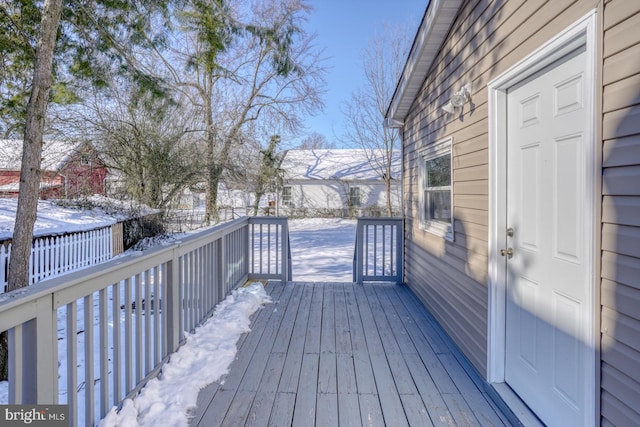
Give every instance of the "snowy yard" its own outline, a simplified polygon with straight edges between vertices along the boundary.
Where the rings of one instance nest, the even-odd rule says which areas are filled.
[[[293,269],[293,281],[352,281],[352,268],[356,231],[356,220],[334,219],[298,219],[289,221],[290,239]]]

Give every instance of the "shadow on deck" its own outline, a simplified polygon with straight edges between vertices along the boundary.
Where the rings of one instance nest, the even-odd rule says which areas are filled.
[[[238,343],[239,350],[228,375],[201,391],[190,425],[207,427],[223,425],[246,426],[350,426],[509,425],[508,419],[485,392],[482,380],[460,363],[455,347],[422,305],[407,287],[383,283],[359,285],[348,283],[296,283],[268,282],[267,289],[273,301],[254,315],[251,332],[244,335]]]

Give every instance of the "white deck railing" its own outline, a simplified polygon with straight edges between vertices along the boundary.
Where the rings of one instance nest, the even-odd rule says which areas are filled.
[[[246,217],[188,237],[171,246],[151,249],[43,282],[39,285],[0,295],[0,331],[8,330],[10,359],[9,404],[70,404],[71,425],[94,425],[113,405],[117,405],[126,397],[135,394],[148,380],[156,375],[170,354],[176,350],[184,338],[184,331],[191,331],[209,316],[216,304],[224,298],[230,290],[242,284],[250,277],[258,279],[264,278],[291,279],[288,249],[288,231],[286,218],[250,218]]]
[[[402,284],[403,278],[402,274],[403,258],[403,220],[399,218],[359,218],[357,222],[356,237],[356,244],[354,256],[353,275],[353,281],[360,284],[364,281],[391,281]]]
[[[251,223],[251,242],[250,240],[251,253],[250,264],[252,267],[250,274],[250,278],[255,278],[259,277],[268,279],[272,278],[277,279],[285,275],[291,279],[292,272],[291,257],[289,243],[288,222],[281,220],[274,221],[273,217],[253,217]]]
[[[102,228],[56,236],[37,237],[33,241],[30,258],[30,272],[29,285],[34,284],[43,280],[93,265],[102,263],[112,258],[113,254],[113,245],[112,226]],[[7,281],[8,266],[11,253],[11,243],[5,245],[0,243],[0,293],[5,292]]]

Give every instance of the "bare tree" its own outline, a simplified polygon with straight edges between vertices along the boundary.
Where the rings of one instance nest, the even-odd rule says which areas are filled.
[[[325,135],[317,132],[313,132],[302,140],[298,148],[301,149],[325,149],[336,148],[334,144],[329,142]]]
[[[283,159],[283,155],[277,151],[282,138],[278,135],[274,135],[270,138],[266,147],[260,151],[261,160],[260,165],[254,180],[253,187],[255,197],[253,209],[253,214],[257,215],[261,198],[267,191],[276,189],[278,179],[281,178],[282,172],[280,167]]]
[[[191,132],[193,125],[193,115],[187,107],[174,99],[158,98],[149,95],[133,98],[124,91],[124,94],[112,93],[110,103],[103,102],[103,97],[98,98],[93,105],[90,114],[84,116],[85,121],[90,123],[91,135],[107,166],[119,176],[119,184],[130,198],[138,202],[156,209],[166,210],[175,204],[181,192],[197,183],[202,165],[197,134],[200,132]]]
[[[391,192],[392,174],[392,165],[400,143],[399,130],[383,127],[383,121],[386,109],[393,95],[395,87],[403,68],[410,47],[408,34],[404,28],[384,26],[382,32],[377,33],[362,54],[362,64],[365,77],[364,85],[353,92],[350,99],[346,104],[344,113],[346,120],[344,137],[345,142],[354,143],[366,150],[369,162],[385,183],[387,215],[392,216]]]
[[[265,0],[251,3],[247,9],[242,9],[242,2],[224,6],[221,0],[214,0],[205,13],[213,13],[212,18],[202,23],[198,15],[190,13],[185,16],[186,27],[192,31],[186,34],[191,43],[180,43],[186,50],[174,53],[192,72],[187,79],[174,71],[173,76],[177,78],[176,85],[191,93],[194,105],[200,107],[206,143],[206,180],[207,186],[206,221],[216,221],[218,217],[217,208],[218,186],[231,165],[235,151],[245,143],[245,128],[267,116],[272,120],[277,116],[282,128],[291,132],[299,127],[302,115],[314,113],[321,105],[320,92],[323,76],[320,53],[312,44],[313,38],[305,32],[302,25],[311,9],[305,0]],[[202,33],[203,24],[213,21],[217,22],[218,31]],[[210,35],[209,40],[202,35]],[[218,40],[218,45],[210,40]]]

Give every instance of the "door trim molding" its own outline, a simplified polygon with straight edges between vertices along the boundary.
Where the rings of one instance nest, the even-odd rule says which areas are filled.
[[[507,138],[506,113],[507,89],[580,47],[586,47],[586,60],[588,65],[585,75],[586,86],[585,107],[595,118],[596,72],[597,56],[596,9],[586,15],[496,78],[488,83],[489,157],[489,219],[488,254],[488,320],[487,379],[489,383],[505,383],[505,360],[506,346],[505,333],[506,311],[506,267],[503,257],[499,255],[499,249],[506,247],[506,220]],[[587,269],[588,299],[584,301],[588,317],[583,333],[583,339],[590,351],[585,360],[586,395],[584,405],[584,425],[593,425],[596,421],[596,360],[597,352],[595,328],[596,316],[594,303],[596,294],[595,271],[597,251],[595,245],[597,171],[596,154],[596,128],[595,119],[587,122],[585,140],[590,142],[584,149],[587,170],[585,204],[589,207],[585,225],[588,230],[585,240],[591,249],[586,264]]]

